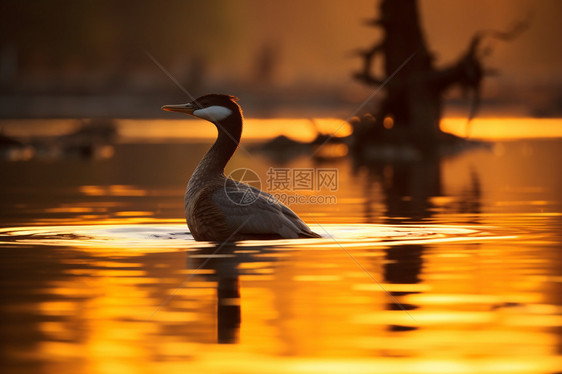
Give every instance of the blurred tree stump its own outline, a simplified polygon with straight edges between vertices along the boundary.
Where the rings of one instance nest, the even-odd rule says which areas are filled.
[[[357,51],[363,60],[363,68],[354,74],[355,79],[367,85],[376,87],[384,84],[385,94],[377,109],[362,118],[353,121],[352,151],[357,155],[364,154],[368,149],[381,144],[396,144],[413,146],[417,152],[424,154],[439,152],[441,145],[460,144],[464,139],[442,132],[439,125],[442,113],[443,94],[452,86],[459,85],[465,93],[472,96],[469,120],[476,114],[480,100],[480,90],[485,71],[481,59],[490,52],[490,48],[482,48],[482,42],[485,37],[508,40],[516,36],[528,26],[526,22],[518,23],[509,33],[490,30],[477,32],[470,42],[466,51],[455,63],[441,69],[434,68],[434,59],[428,48],[420,24],[417,0],[382,0],[379,7],[379,18],[368,20],[367,25],[383,29],[384,37],[369,49]],[[371,70],[376,59],[382,59],[384,76],[375,76]]]

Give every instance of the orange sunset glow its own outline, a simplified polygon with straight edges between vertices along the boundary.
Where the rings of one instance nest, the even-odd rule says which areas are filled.
[[[0,2],[0,291],[0,373],[5,374],[128,374],[138,373],[263,374],[410,373],[417,374],[557,374],[562,366],[562,99],[561,1],[554,0],[356,0],[352,1],[152,0],[26,2],[7,0]]]

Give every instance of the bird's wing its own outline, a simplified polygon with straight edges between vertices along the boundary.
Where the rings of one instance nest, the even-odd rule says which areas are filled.
[[[223,213],[227,224],[233,230],[237,230],[242,234],[276,234],[284,238],[297,238],[301,236],[305,236],[318,237],[310,229],[294,212],[267,193],[248,185],[233,181],[226,183],[224,188],[221,188],[214,191],[212,199]]]

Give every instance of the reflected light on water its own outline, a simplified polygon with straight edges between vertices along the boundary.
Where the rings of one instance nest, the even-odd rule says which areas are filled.
[[[469,305],[479,304],[488,311],[469,312],[452,310],[454,306],[450,297],[442,309],[431,311],[432,302],[412,298],[421,292],[431,296],[432,281],[422,284],[381,284],[390,292],[407,293],[400,302],[418,304],[424,308],[414,313],[416,326],[446,329],[446,333],[414,333],[393,337],[370,337],[383,334],[387,325],[410,324],[408,317],[399,312],[381,311],[374,313],[365,305],[371,305],[376,309],[382,309],[386,300],[380,289],[370,282],[348,291],[349,276],[356,282],[365,279],[363,274],[347,264],[343,265],[337,251],[323,254],[323,265],[311,271],[312,258],[306,253],[290,260],[297,265],[278,266],[274,278],[261,276],[261,266],[272,267],[272,262],[241,263],[240,270],[252,270],[252,276],[242,276],[244,326],[241,330],[240,349],[243,353],[229,361],[222,355],[224,351],[208,346],[204,347],[169,337],[170,342],[162,342],[156,351],[167,360],[179,359],[172,366],[179,370],[194,367],[184,362],[190,359],[186,351],[199,358],[199,364],[207,372],[221,372],[225,366],[213,364],[212,359],[242,368],[246,372],[258,372],[280,360],[273,354],[286,351],[288,342],[300,342],[291,348],[293,354],[315,357],[308,361],[304,358],[289,358],[279,362],[279,372],[299,372],[304,364],[311,372],[337,372],[334,368],[345,368],[368,372],[373,365],[387,367],[387,372],[400,372],[405,369],[415,372],[452,372],[466,372],[467,368],[476,365],[484,372],[525,372],[525,367],[531,371],[552,367],[554,363],[545,358],[548,347],[555,343],[552,335],[500,330],[495,332],[487,328],[485,334],[475,331],[467,331],[459,327],[496,325],[498,314],[492,310],[504,300],[506,295],[486,296],[478,299],[468,298]],[[79,313],[86,320],[93,318],[97,321],[86,328],[93,333],[82,343],[89,353],[91,369],[102,367],[110,373],[120,367],[135,371],[145,355],[155,347],[138,345],[156,334],[162,341],[162,333],[154,329],[154,323],[190,325],[200,323],[200,316],[188,311],[201,305],[206,297],[213,301],[213,282],[189,282],[190,295],[193,288],[203,287],[203,293],[197,291],[197,302],[189,303],[179,312],[165,310],[158,313],[153,323],[130,322],[139,319],[134,315],[151,313],[151,306],[137,304],[143,299],[150,299],[150,295],[119,286],[123,281],[125,285],[149,286],[166,280],[170,275],[169,269],[158,275],[138,271],[140,261],[120,266],[123,270],[113,270],[117,266],[104,260],[94,266],[111,268],[88,273],[88,282],[95,281],[99,290],[94,295],[100,293],[107,301],[98,300],[92,315],[86,315],[74,307],[75,302],[46,302],[42,308],[46,314],[69,318]],[[299,316],[300,324],[286,327],[289,341],[278,341],[271,323],[280,317],[272,310],[279,310],[282,300],[277,301],[270,288],[272,282],[279,283],[279,276],[295,288],[289,298],[302,299],[304,309],[296,308],[294,313]],[[55,340],[41,345],[44,356],[57,358],[81,357],[81,351],[75,344],[63,343]],[[504,344],[506,354],[518,351],[512,342],[525,342],[523,355],[518,360],[477,358],[472,356],[485,356],[492,351],[499,354],[497,344]],[[464,342],[463,348],[469,358],[452,360],[445,357],[435,357],[437,347],[457,345],[460,339]],[[354,355],[374,351],[401,358],[397,360],[383,357],[375,359],[337,359],[339,355]],[[514,318],[524,322],[530,320],[528,312],[517,305],[508,319],[503,318],[507,326],[519,326]],[[71,334],[70,327],[53,329],[50,325],[43,330],[55,339]],[[524,326],[560,326],[558,321],[538,316],[536,322]],[[74,293],[78,296],[83,292],[80,288],[70,292],[60,283],[55,293],[67,297]],[[527,303],[539,300],[512,296],[511,303]],[[334,319],[342,321],[331,329],[324,325]],[[423,358],[415,359],[404,357],[414,351]],[[531,355],[527,350],[530,340],[536,348]],[[374,303],[372,292],[380,294],[378,302]],[[380,267],[372,270],[381,279]],[[352,292],[368,292],[358,298]],[[322,337],[322,343],[310,338],[314,336]],[[546,308],[545,313],[554,313],[556,309]],[[327,295],[319,294],[320,289],[326,289]],[[320,352],[330,358],[316,357]],[[375,325],[381,330],[377,333],[372,329]],[[126,315],[127,323],[119,322]],[[307,309],[311,302],[315,309]],[[167,287],[176,287],[173,281]],[[202,348],[206,352],[201,360]],[[248,355],[247,351],[260,352]],[[341,347],[348,344],[348,351]],[[335,276],[335,270],[342,275]]]
[[[214,139],[217,135],[216,129],[206,121],[187,118],[179,120],[118,120],[119,132],[124,141],[136,142],[188,141],[195,141],[205,139]],[[302,141],[312,141],[317,136],[317,131],[338,136],[346,136],[350,134],[351,128],[343,119],[329,118],[301,119],[286,118],[282,119],[264,119],[246,118],[244,121],[243,140],[272,138],[281,135],[287,135],[294,139]]]
[[[80,186],[80,192],[87,196],[144,196],[148,193],[144,190],[134,186],[121,185],[99,186],[90,185]]]
[[[102,246],[109,247],[124,247],[133,246],[133,251],[137,248],[174,248],[181,249],[200,246],[202,242],[194,242],[185,225],[154,224],[147,220],[145,224],[135,224],[140,219],[136,216],[150,216],[152,212],[117,212],[117,216],[125,217],[116,224],[110,221],[101,220],[92,225],[42,226],[0,229],[0,241],[8,241],[13,244],[38,245],[60,245],[98,248]],[[506,235],[494,228],[490,227],[431,225],[401,225],[397,226],[368,224],[338,225],[323,224],[323,225],[309,225],[313,230],[322,234],[323,239],[316,239],[253,241],[241,242],[239,246],[260,247],[264,245],[285,246],[303,245],[307,248],[336,248],[343,245],[348,248],[363,248],[367,246],[387,247],[408,244],[432,244],[445,242],[501,240],[518,237],[513,235]],[[489,232],[496,230],[494,234]]]
[[[560,307],[547,303],[543,293],[548,277],[535,277],[531,269],[538,254],[521,249],[515,254],[512,249],[529,238],[482,226],[424,225],[325,225],[327,230],[365,267],[361,270],[331,239],[240,243],[246,244],[217,251],[213,245],[193,242],[183,225],[108,225],[43,227],[2,229],[0,236],[5,243],[20,244],[24,251],[41,242],[57,253],[59,269],[40,283],[49,297],[26,310],[43,316],[36,327],[45,336],[32,356],[55,368],[64,361],[64,372],[106,373],[139,372],[149,366],[170,372],[224,373],[233,368],[246,373],[306,373],[373,372],[373,367],[386,373],[508,373],[549,372],[560,363],[560,357],[551,353],[558,340],[551,330],[561,328]],[[460,239],[443,247],[440,239]],[[71,251],[55,250],[66,242]],[[241,320],[230,320],[231,313],[239,313]],[[235,350],[218,342],[236,344]],[[423,258],[424,267],[415,265]]]
[[[339,169],[338,205],[291,205],[324,238],[307,240],[249,241],[219,248],[211,243],[193,241],[182,218],[184,183],[209,144],[134,144],[125,139],[111,160],[4,163],[2,218],[0,249],[3,279],[1,304],[3,373],[247,373],[526,373],[555,374],[562,366],[562,291],[560,174],[555,172],[560,159],[560,141],[504,142],[448,158],[412,163],[383,162],[359,169],[347,159],[316,163],[303,158],[281,165],[294,168],[333,167]],[[252,158],[241,151],[232,161],[232,167],[251,167],[263,175],[274,163],[257,155]],[[181,120],[180,141],[194,128],[213,130],[211,125]],[[301,140],[313,136],[311,121],[293,123],[303,129]],[[160,136],[175,128],[172,120]],[[129,135],[143,131],[141,125]]]
[[[444,118],[440,125],[442,130],[461,137],[466,137],[467,135],[471,138],[492,140],[544,138],[558,138],[562,137],[562,119],[528,118],[479,118],[473,119],[468,125],[466,118]]]
[[[562,119],[554,118],[476,118],[467,124],[466,118],[447,117],[441,120],[441,130],[463,137],[494,140],[499,139],[550,138],[562,137]],[[182,119],[116,119],[120,142],[131,143],[192,142],[216,138],[216,129],[206,121],[186,117]],[[312,141],[319,131],[341,137],[351,134],[351,126],[342,119],[334,118],[292,118],[272,119],[245,118],[243,139],[247,140],[272,138],[283,134],[300,141]],[[39,120],[0,120],[0,125],[6,135],[23,138],[34,137],[52,137],[67,134],[76,129],[79,124],[75,120],[53,119],[43,119]],[[393,118],[389,117],[383,120],[383,126],[388,130],[394,126]]]

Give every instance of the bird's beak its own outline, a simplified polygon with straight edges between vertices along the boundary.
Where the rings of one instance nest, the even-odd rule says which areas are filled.
[[[170,105],[165,105],[160,108],[164,110],[172,112],[178,112],[192,115],[193,113],[197,108],[191,103],[186,103],[188,104]]]

